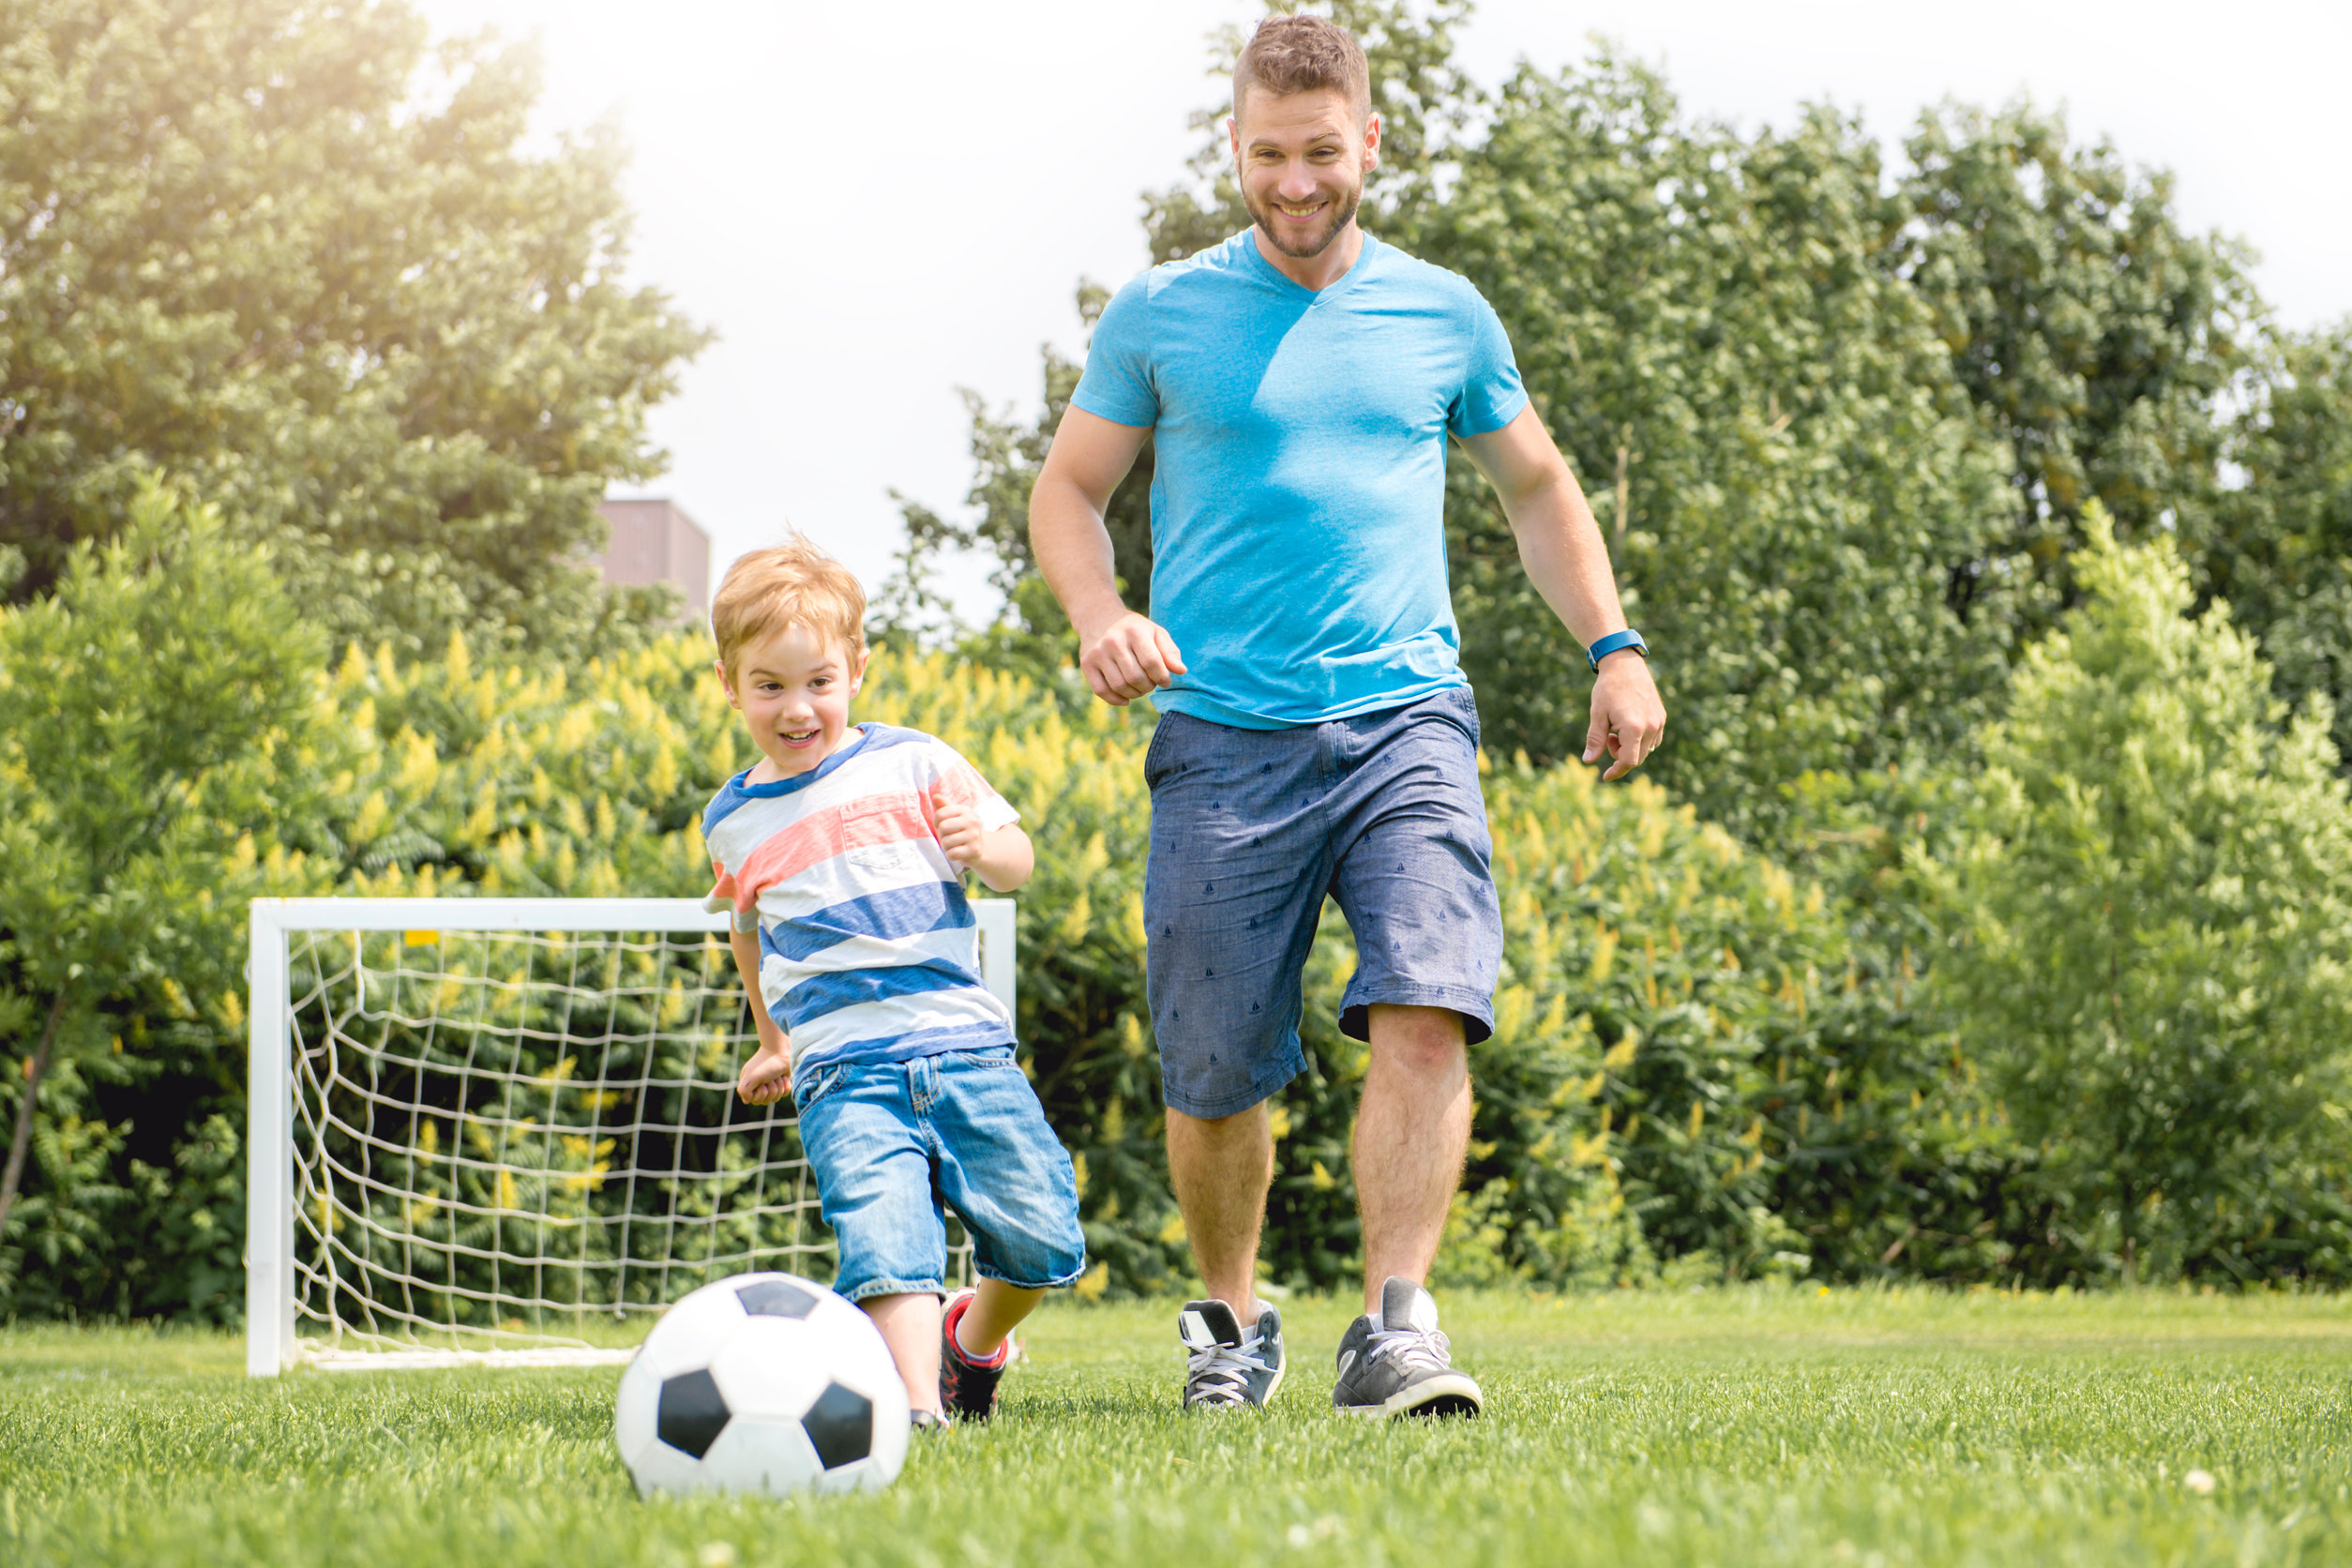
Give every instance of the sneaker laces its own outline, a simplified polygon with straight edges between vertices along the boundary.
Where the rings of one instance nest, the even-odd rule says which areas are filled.
[[[1259,1353],[1265,1346],[1264,1336],[1254,1328],[1245,1332],[1238,1346],[1218,1345],[1188,1351],[1188,1403],[1228,1406],[1248,1402],[1247,1375],[1252,1372],[1263,1374],[1274,1370]]]
[[[1364,1353],[1365,1360],[1392,1359],[1408,1370],[1451,1371],[1449,1338],[1441,1331],[1408,1329],[1378,1330],[1373,1333]]]

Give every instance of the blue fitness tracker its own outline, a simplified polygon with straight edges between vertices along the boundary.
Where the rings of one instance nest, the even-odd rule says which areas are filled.
[[[1588,662],[1595,672],[1602,658],[1615,652],[1629,648],[1648,658],[1647,643],[1636,630],[1627,629],[1609,634],[1595,641],[1588,650]]]

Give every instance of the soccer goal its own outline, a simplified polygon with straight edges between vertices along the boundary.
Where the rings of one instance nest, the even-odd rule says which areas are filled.
[[[248,1298],[248,1373],[271,1376],[286,1368],[625,1362],[647,1318],[702,1282],[764,1268],[830,1278],[834,1259],[789,1103],[746,1108],[732,1093],[737,1068],[757,1039],[727,940],[728,919],[689,899],[484,898],[255,900],[250,910]],[[1014,901],[975,899],[984,983],[1010,1007],[1015,1001]]]

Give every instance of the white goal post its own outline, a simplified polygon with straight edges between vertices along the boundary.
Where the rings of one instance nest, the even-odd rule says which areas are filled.
[[[745,1108],[732,1095],[733,1074],[755,1037],[727,941],[729,919],[688,898],[261,898],[249,908],[247,1372],[268,1377],[294,1365],[581,1364],[625,1361],[642,1320],[708,1278],[769,1267],[806,1273],[831,1259],[789,1102]],[[984,984],[1011,1008],[1015,1002],[1015,901],[974,899]]]

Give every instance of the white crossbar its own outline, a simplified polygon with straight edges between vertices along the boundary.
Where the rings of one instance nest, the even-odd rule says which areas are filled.
[[[688,898],[362,898],[317,897],[252,900],[253,921],[276,930],[412,930],[724,931],[729,928],[729,915],[706,911],[700,900]]]

